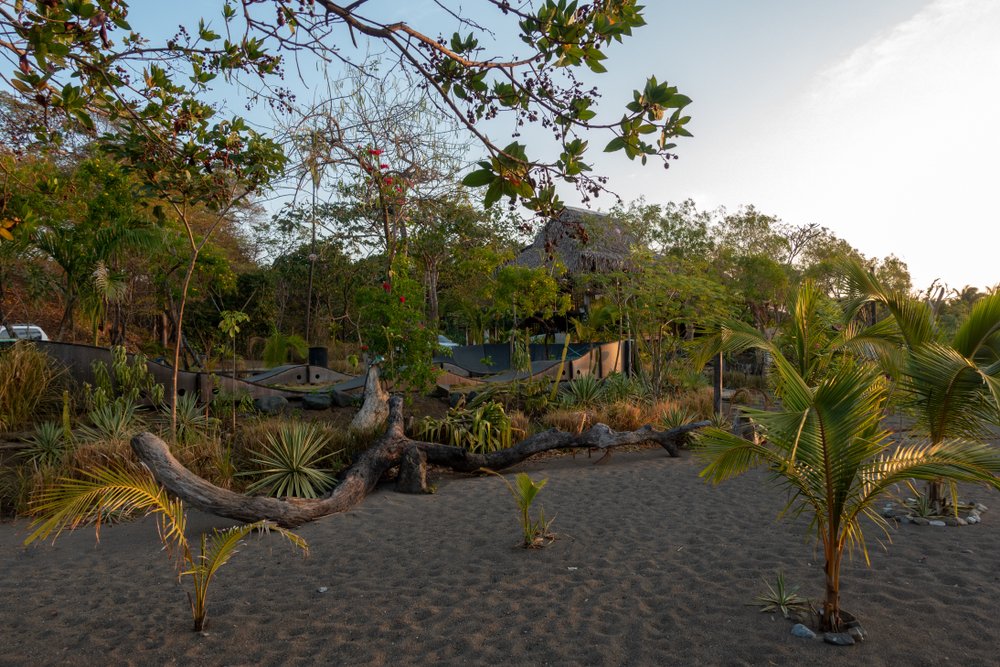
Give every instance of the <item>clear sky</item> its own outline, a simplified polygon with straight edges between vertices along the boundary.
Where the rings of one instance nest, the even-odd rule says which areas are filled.
[[[792,224],[817,223],[827,227],[869,256],[897,255],[908,264],[917,289],[939,278],[955,288],[968,284],[984,287],[1000,283],[1000,263],[992,257],[1000,247],[1000,38],[1000,0],[839,0],[835,2],[804,2],[800,0],[647,0],[646,25],[632,39],[609,50],[608,74],[590,79],[601,87],[606,111],[614,116],[650,73],[677,86],[695,101],[689,108],[693,138],[681,141],[678,160],[666,171],[653,163],[644,169],[619,154],[595,156],[599,172],[611,176],[610,187],[627,201],[642,196],[652,203],[693,198],[701,208],[751,204]],[[429,0],[371,0],[366,12],[405,21],[426,32],[450,34],[456,25]],[[208,3],[156,3],[134,0],[133,16],[167,26],[207,11]],[[462,0],[462,10],[475,17],[484,3]],[[561,195],[574,204],[574,193],[568,187]],[[492,135],[506,130],[493,126]]]

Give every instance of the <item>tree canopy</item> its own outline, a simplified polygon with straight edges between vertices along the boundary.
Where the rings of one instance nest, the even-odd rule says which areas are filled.
[[[395,67],[426,89],[435,105],[459,121],[481,144],[487,156],[465,180],[467,186],[484,187],[487,206],[506,196],[537,210],[557,210],[556,182],[571,182],[587,196],[599,193],[606,183],[585,160],[591,131],[601,131],[609,139],[603,150],[624,152],[630,159],[656,158],[666,166],[674,156],[674,137],[689,136],[684,109],[691,100],[661,79],[650,75],[625,103],[620,117],[598,117],[598,88],[584,86],[578,72],[606,73],[607,49],[644,25],[643,8],[634,0],[546,1],[532,4],[485,0],[495,15],[489,22],[464,18],[458,2],[437,2],[469,32],[444,35],[414,29],[401,9],[377,9],[366,0],[346,4],[324,0],[226,0],[214,8],[217,13],[183,23],[175,36],[163,41],[141,33],[130,24],[130,3],[123,0],[80,0],[30,3],[19,0],[0,8],[0,51],[10,66],[4,77],[13,90],[45,110],[45,127],[35,128],[55,141],[61,136],[47,120],[61,114],[89,131],[104,123],[165,144],[194,127],[204,126],[211,114],[199,99],[218,81],[253,76],[267,84],[252,88],[278,106],[289,104],[291,93],[281,85],[285,70],[298,58],[308,57],[363,69],[366,50],[383,47]],[[488,135],[480,121],[511,115],[518,126],[538,122],[551,131],[558,144],[558,155],[534,155],[520,142],[503,143]],[[217,146],[224,154],[205,153],[184,142],[173,147],[194,163],[226,161],[226,148],[254,138],[235,118],[229,122],[230,140]],[[501,26],[517,34],[516,46],[484,46]]]

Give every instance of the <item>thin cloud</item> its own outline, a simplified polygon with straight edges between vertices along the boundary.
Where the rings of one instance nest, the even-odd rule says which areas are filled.
[[[1000,207],[995,192],[1000,181],[1000,135],[993,126],[1000,113],[1000,39],[1000,3],[971,0],[937,0],[910,19],[878,35],[820,74],[763,133],[756,148],[763,156],[761,171],[743,184],[746,190],[763,194],[753,200],[776,207],[792,222],[814,221],[826,225],[867,254],[883,256],[893,252],[907,260],[918,287],[940,277],[954,284],[994,284],[1000,276],[989,256],[1000,239]]]

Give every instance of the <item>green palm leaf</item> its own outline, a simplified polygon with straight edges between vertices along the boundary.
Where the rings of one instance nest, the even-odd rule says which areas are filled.
[[[876,367],[865,363],[846,364],[809,386],[792,363],[777,353],[773,365],[782,378],[778,386],[783,408],[775,413],[758,410],[747,411],[763,439],[759,445],[718,429],[705,429],[696,440],[695,450],[707,463],[700,475],[716,484],[759,466],[767,466],[775,478],[791,491],[786,511],[809,514],[826,559],[827,599],[824,604],[824,622],[834,628],[839,622],[839,572],[843,551],[859,550],[867,560],[868,554],[860,518],[866,515],[885,530],[885,522],[874,509],[879,496],[893,485],[912,479],[946,479],[1000,487],[1000,453],[984,444],[961,441],[898,448],[890,453],[888,433],[879,425],[889,387]]]
[[[26,540],[26,544],[52,536],[54,540],[65,529],[74,529],[85,523],[94,522],[99,532],[102,516],[116,512],[153,514],[159,514],[161,535],[165,544],[184,548],[186,519],[180,499],[171,499],[163,488],[149,475],[118,465],[112,467],[80,472],[83,478],[64,478],[41,493],[32,505],[32,511],[38,517],[31,524],[33,531]]]

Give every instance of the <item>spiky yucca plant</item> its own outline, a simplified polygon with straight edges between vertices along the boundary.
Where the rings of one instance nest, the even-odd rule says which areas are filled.
[[[140,512],[157,516],[160,539],[177,564],[179,578],[191,576],[194,590],[188,594],[193,620],[193,630],[199,632],[204,629],[207,617],[207,597],[210,584],[220,568],[230,560],[248,535],[254,532],[265,534],[275,531],[294,546],[308,553],[308,545],[300,536],[269,521],[259,521],[201,535],[198,554],[193,551],[185,531],[186,517],[182,501],[170,497],[148,472],[120,467],[80,471],[81,479],[65,478],[42,492],[32,508],[37,517],[32,524],[34,531],[25,541],[25,545],[52,536],[54,540],[63,530],[75,528],[83,524],[93,522],[99,537],[102,517],[110,513],[125,513]]]
[[[178,396],[176,400],[176,441],[181,444],[190,444],[214,432],[221,424],[219,419],[206,414],[205,407],[199,404],[198,396],[194,394],[187,394],[183,396]],[[166,418],[169,422],[169,406],[163,406]]]
[[[579,407],[584,408],[593,406],[602,400],[603,388],[599,379],[593,375],[583,375],[563,385],[561,391],[564,404],[571,407]]]
[[[20,453],[21,457],[31,464],[36,471],[42,467],[55,466],[63,462],[73,445],[72,441],[66,438],[65,432],[62,424],[55,422],[43,422],[35,426],[35,431],[26,441],[27,447]]]
[[[303,498],[317,498],[334,487],[336,480],[333,473],[320,467],[322,463],[337,455],[339,451],[327,451],[331,438],[313,423],[294,422],[281,425],[276,434],[266,433],[264,446],[251,460],[262,469],[240,474],[259,477],[247,487],[248,492],[262,491],[274,497],[289,496]]]

